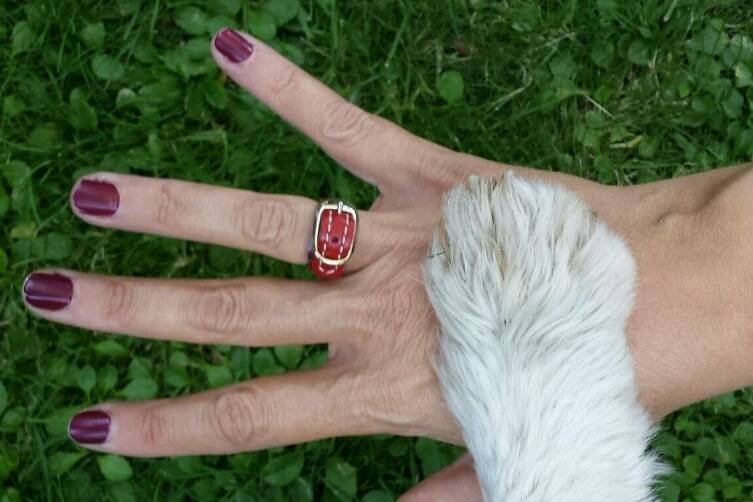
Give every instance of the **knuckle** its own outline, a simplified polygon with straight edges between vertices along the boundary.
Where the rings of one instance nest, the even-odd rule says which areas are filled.
[[[277,249],[283,244],[288,231],[296,229],[296,213],[288,202],[281,200],[260,200],[254,197],[242,203],[235,212],[234,230],[250,248],[265,250]]]
[[[346,420],[360,430],[369,431],[397,432],[399,428],[395,422],[392,410],[397,409],[394,405],[396,402],[397,386],[386,382],[378,385],[374,385],[375,371],[368,365],[357,369],[347,369],[338,379],[333,390],[332,394],[338,396],[338,402],[347,402],[348,406],[342,410]]]
[[[127,323],[133,320],[138,310],[138,303],[136,294],[133,286],[122,281],[108,279],[106,283],[105,302],[105,314],[107,318],[119,323]]]
[[[170,188],[167,183],[162,183],[158,190],[155,198],[153,211],[154,215],[154,219],[157,224],[163,226],[167,226],[177,222],[176,216],[179,211],[178,199],[175,194],[173,189]]]
[[[407,292],[405,287],[400,287],[391,291],[382,298],[381,312],[381,316],[390,327],[396,327],[405,325],[405,323],[410,321],[414,303],[411,295]]]
[[[464,173],[459,169],[455,159],[443,153],[437,152],[432,149],[426,149],[416,153],[414,168],[416,175],[425,182],[441,189],[446,189],[462,181]]]
[[[190,323],[199,329],[215,333],[227,334],[237,332],[243,325],[245,307],[244,300],[246,291],[244,287],[239,285],[231,286],[217,286],[205,287],[196,292],[191,305],[187,311],[190,317]]]
[[[401,333],[415,333],[422,329],[422,326],[432,319],[432,311],[429,302],[424,300],[425,294],[421,289],[421,285],[416,281],[416,285],[411,283],[415,281],[405,281],[407,283],[398,285],[388,290],[376,300],[377,304],[371,316],[370,323],[378,329],[388,334]],[[389,336],[388,340],[395,340]]]
[[[140,424],[141,429],[140,434],[147,449],[152,450],[157,450],[168,443],[170,429],[164,416],[154,407],[150,407],[145,410]]]
[[[336,103],[326,109],[322,116],[319,128],[320,135],[325,139],[334,143],[346,146],[353,146],[364,140],[365,137],[376,127],[377,121],[372,115],[362,110],[350,102],[338,98]]]
[[[252,440],[259,442],[265,437],[268,432],[269,423],[266,406],[262,401],[259,391],[253,386],[249,384],[245,384],[219,396],[212,404],[211,413],[211,420],[219,438],[228,444],[241,447],[247,445]]]
[[[276,80],[273,86],[275,96],[280,103],[285,103],[290,101],[290,97],[300,92],[300,89],[305,78],[303,71],[292,65],[283,71],[279,79]]]

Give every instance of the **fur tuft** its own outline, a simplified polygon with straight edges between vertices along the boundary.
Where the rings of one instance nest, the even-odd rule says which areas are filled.
[[[655,501],[651,483],[666,470],[647,448],[653,432],[651,418],[638,402],[632,360],[625,336],[626,322],[633,306],[635,263],[625,243],[607,228],[582,201],[561,186],[526,180],[510,172],[502,180],[474,177],[448,193],[425,271],[427,290],[440,322],[439,353],[435,366],[448,404],[463,430],[465,441],[473,457],[486,501],[503,502],[614,502]]]

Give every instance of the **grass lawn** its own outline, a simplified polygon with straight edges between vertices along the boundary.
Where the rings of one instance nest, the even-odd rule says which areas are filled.
[[[101,456],[79,449],[66,438],[66,421],[77,408],[105,400],[172,396],[321,362],[323,347],[254,350],[139,340],[70,328],[32,318],[20,304],[20,286],[26,272],[49,265],[120,275],[175,277],[226,277],[248,275],[308,277],[308,271],[260,256],[199,244],[90,227],[71,215],[67,193],[76,177],[95,170],[111,170],[314,197],[337,195],[367,207],[376,191],[346,173],[307,140],[224,78],[209,57],[209,35],[224,25],[241,27],[266,40],[352,101],[434,141],[459,150],[497,160],[569,172],[606,183],[631,184],[672,177],[753,159],[753,7],[750,0],[440,0],[436,1],[360,0],[114,0],[0,0],[0,368],[0,501],[87,500],[388,501],[453,459],[460,450],[423,439],[382,436],[330,440],[233,456],[143,460]],[[677,471],[660,487],[664,501],[752,500],[753,492],[753,391],[743,390],[687,408],[666,419],[657,443]]]

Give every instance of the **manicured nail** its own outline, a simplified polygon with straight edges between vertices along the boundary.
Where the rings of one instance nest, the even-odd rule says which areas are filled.
[[[71,421],[68,428],[69,437],[78,443],[83,444],[101,444],[107,439],[109,432],[111,420],[110,416],[105,412],[98,410],[81,412],[74,416]]]
[[[233,29],[226,28],[219,32],[215,38],[215,46],[219,52],[223,54],[226,58],[235,63],[240,63],[244,61],[254,53],[254,47],[246,39]]]
[[[57,273],[34,273],[26,277],[23,286],[23,293],[27,303],[35,307],[46,310],[59,310],[65,307],[70,303],[73,293],[73,284],[71,280],[65,276]]]
[[[112,184],[104,181],[86,180],[81,180],[75,188],[73,195],[73,202],[76,208],[83,213],[88,215],[105,216],[111,216],[117,211],[120,201],[119,194],[116,187]]]

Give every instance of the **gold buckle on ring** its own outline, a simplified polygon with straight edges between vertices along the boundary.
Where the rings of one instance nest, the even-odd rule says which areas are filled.
[[[354,220],[354,226],[357,232],[358,218],[356,209],[340,200],[336,202],[332,202],[325,200],[319,206],[316,212],[313,245],[314,256],[324,264],[331,266],[340,266],[345,264],[352,254],[355,244],[355,235],[353,236],[352,243],[348,251],[347,255],[339,259],[335,259],[326,257],[321,254],[318,249],[318,243],[319,231],[321,224],[321,219],[324,211],[329,210],[335,210],[340,214],[344,212],[351,214]]]

